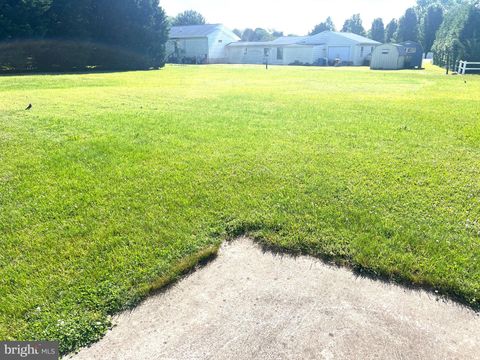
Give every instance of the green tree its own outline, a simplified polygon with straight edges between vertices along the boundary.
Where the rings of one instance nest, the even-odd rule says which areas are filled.
[[[405,15],[400,18],[397,31],[395,37],[397,42],[412,41],[419,41],[419,32],[418,19],[414,8],[410,8],[406,10]]]
[[[253,41],[269,41],[274,40],[274,37],[269,31],[262,28],[256,28],[254,32],[254,37]]]
[[[160,67],[164,65],[165,45],[168,38],[168,28],[165,14],[158,0],[37,0],[25,1],[1,0],[0,5],[1,12],[0,25],[2,39],[10,39],[35,38],[42,41],[19,45],[18,51],[12,48],[3,59],[41,70],[64,70],[84,68],[90,65],[111,69]]]
[[[204,17],[199,12],[192,10],[188,10],[179,14],[174,18],[172,22],[172,26],[176,26],[197,25],[202,25],[206,23],[206,21]]]
[[[95,17],[94,35],[99,41],[130,50],[149,59],[153,67],[160,67],[164,65],[165,49],[165,44],[168,39],[168,25],[166,16],[164,11],[159,5],[159,0],[94,0],[96,7],[95,11],[103,15]]]
[[[277,38],[284,37],[284,32],[282,31],[272,30],[271,34],[273,38]]]
[[[0,0],[0,40],[18,39],[25,38],[37,38],[43,36],[46,30],[46,19],[44,15],[45,11],[50,7],[50,0],[32,0],[28,1],[10,0]]]
[[[385,31],[385,43],[388,43],[395,42],[395,35],[398,29],[398,22],[396,19],[392,19],[387,25]]]
[[[70,0],[52,0],[51,6],[46,13],[48,20],[48,24],[46,33],[47,37],[53,38],[74,39],[85,40],[95,38],[97,34],[95,32],[95,3],[93,0],[84,0],[80,1]],[[105,14],[97,14],[103,17]]]
[[[254,30],[250,28],[246,28],[242,33],[241,40],[249,42],[249,41],[253,41],[253,40],[255,36],[255,32]]]
[[[424,15],[426,14],[429,7],[433,5],[440,6],[443,10],[447,11],[463,3],[465,3],[465,0],[417,0],[417,5],[416,7],[419,13],[419,14]]]
[[[325,31],[336,31],[336,30],[335,26],[331,17],[327,17],[327,18],[325,21],[320,23],[315,26],[313,30],[309,33],[310,37],[312,35],[315,35]]]
[[[380,18],[378,18],[373,21],[372,26],[370,32],[370,38],[374,40],[382,43],[385,42],[385,28],[383,20]]]
[[[426,13],[423,19],[422,26],[422,43],[424,48],[425,54],[430,52],[436,38],[436,34],[440,27],[443,21],[443,10],[441,6],[437,5],[433,5],[428,8]]]
[[[274,40],[274,39],[279,36],[274,36],[273,33],[269,32],[269,31],[262,28],[257,28],[254,30],[250,28],[246,28],[243,32],[241,37],[242,41],[253,42],[269,41]]]
[[[459,5],[450,11],[446,13],[444,20],[438,32],[432,49],[434,53],[434,62],[438,65],[444,66],[448,57],[452,63],[457,60],[476,61],[480,58],[480,0]]]
[[[360,14],[354,14],[351,18],[346,20],[343,26],[342,31],[343,32],[348,32],[356,34],[363,36],[366,36],[366,32],[363,26],[362,20],[361,19]]]
[[[237,35],[237,36],[241,38],[242,36],[242,31],[238,29],[234,29],[232,32]]]

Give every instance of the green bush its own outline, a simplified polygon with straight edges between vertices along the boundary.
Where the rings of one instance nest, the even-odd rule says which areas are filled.
[[[74,71],[83,71],[91,69],[102,70],[118,70],[147,69],[155,66],[147,55],[136,53],[130,50],[123,49],[119,47],[110,46],[88,42],[48,40],[39,40],[37,41],[18,41],[5,43],[0,45],[0,69],[4,72],[28,72],[32,71],[51,72]]]

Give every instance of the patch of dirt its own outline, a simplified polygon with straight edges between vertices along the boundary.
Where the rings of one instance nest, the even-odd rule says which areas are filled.
[[[430,294],[356,276],[348,270],[335,268],[309,257],[293,257],[265,252],[249,239],[240,239],[223,246],[217,259],[161,294],[151,297],[133,311],[124,313],[116,318],[116,326],[98,343],[74,356],[75,360],[94,359],[331,359],[477,359],[480,346],[480,317],[470,309],[436,298]]]

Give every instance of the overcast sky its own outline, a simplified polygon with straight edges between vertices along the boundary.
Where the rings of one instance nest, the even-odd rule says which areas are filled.
[[[166,11],[169,16],[173,16],[182,11],[192,9],[199,11],[206,17],[208,23],[221,23],[230,28],[238,28],[243,29],[249,27],[253,28],[258,27],[283,31],[287,34],[291,33],[301,35],[308,33],[316,24],[324,20],[327,16],[331,16],[338,28],[342,26],[345,19],[356,13],[360,13],[364,22],[364,27],[368,30],[373,19],[380,16],[388,23],[392,18],[401,16],[407,8],[415,4],[416,0],[292,0],[288,1],[274,0],[160,0],[160,4]]]

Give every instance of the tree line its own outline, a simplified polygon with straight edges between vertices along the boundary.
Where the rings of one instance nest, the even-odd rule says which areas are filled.
[[[94,68],[110,70],[121,69],[134,69],[157,68],[164,65],[165,53],[165,44],[168,38],[168,25],[167,18],[157,0],[0,0],[0,65],[2,69],[50,71],[80,70]]]
[[[346,20],[341,30],[343,32],[349,32],[368,37],[381,43],[412,41],[421,42],[426,54],[433,51],[435,63],[443,66],[448,59],[453,60],[480,61],[480,0],[417,0],[417,6],[408,9],[399,19],[393,19],[387,24],[380,18],[374,19],[368,32],[364,27],[359,13]],[[336,31],[332,20],[329,16],[325,21],[318,24],[309,34],[313,35],[327,30]]]
[[[368,37],[376,41],[383,43],[414,41],[422,44],[426,54],[434,50],[435,55],[435,62],[440,65],[444,65],[448,58],[454,61],[459,59],[480,61],[480,0],[417,0],[416,6],[408,9],[399,19],[393,19],[385,25],[382,18],[374,19],[369,30],[365,29],[360,14],[355,14],[345,21],[340,31],[352,33]],[[248,28],[244,30],[234,29],[235,33],[244,41],[270,41],[285,35],[280,31],[258,28],[254,29]],[[205,23],[204,16],[194,11],[187,11],[172,19],[172,25],[188,25]],[[327,17],[325,21],[318,23],[308,35],[314,35],[326,31],[337,31],[332,17]]]
[[[0,0],[0,70],[17,70],[58,71],[92,69],[112,70],[158,68],[163,66],[165,61],[165,47],[170,26],[206,24],[206,19],[199,13],[190,9],[171,18],[166,16],[158,0]],[[480,59],[480,0],[417,0],[416,6],[408,9],[399,19],[393,19],[385,24],[382,18],[375,19],[367,32],[359,13],[345,21],[340,31],[358,34],[380,42],[401,42],[409,40],[421,42],[426,52],[434,51],[436,64],[443,65],[449,60],[453,61],[461,59],[469,61]],[[244,41],[269,41],[284,36],[284,32],[259,28],[235,29],[235,33]],[[309,34],[314,35],[328,30],[337,31],[331,16],[322,21]]]

